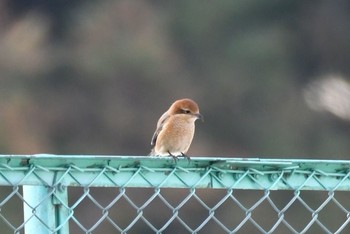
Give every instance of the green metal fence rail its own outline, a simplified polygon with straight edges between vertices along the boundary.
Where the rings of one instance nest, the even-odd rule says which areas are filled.
[[[193,157],[191,161],[182,158],[176,162],[170,157],[162,158],[137,156],[42,155],[0,155],[0,233],[9,233],[44,234],[49,233],[207,233],[350,233],[350,160],[304,160],[241,158]]]

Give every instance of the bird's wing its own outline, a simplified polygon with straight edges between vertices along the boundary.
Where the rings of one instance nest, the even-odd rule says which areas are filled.
[[[166,111],[160,118],[157,123],[157,127],[155,132],[154,133],[152,137],[151,144],[151,146],[155,146],[158,135],[162,129],[164,124],[169,117],[168,113]]]

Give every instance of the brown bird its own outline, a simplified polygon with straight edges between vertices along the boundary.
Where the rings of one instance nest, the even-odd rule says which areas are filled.
[[[203,120],[203,116],[199,112],[199,107],[193,100],[189,99],[182,99],[174,102],[170,107],[160,118],[157,123],[157,127],[151,141],[152,150],[150,155],[159,156],[172,156],[176,160],[179,155],[190,159],[186,154],[191,144],[194,135],[195,129],[195,121],[199,119]]]

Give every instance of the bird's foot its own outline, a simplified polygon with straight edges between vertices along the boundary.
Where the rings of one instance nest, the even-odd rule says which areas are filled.
[[[166,151],[169,153],[169,157],[170,155],[173,159],[176,164],[178,159],[177,156],[173,155],[170,151]]]
[[[187,155],[182,152],[181,153],[182,157],[186,158],[188,161],[189,163],[191,160],[191,158]]]

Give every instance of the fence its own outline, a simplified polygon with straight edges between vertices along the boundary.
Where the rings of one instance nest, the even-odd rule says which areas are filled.
[[[182,158],[176,162],[170,158],[160,158],[137,156],[71,156],[49,155],[1,155],[0,161],[0,233],[12,233],[40,234],[49,233],[212,233],[349,233],[350,209],[350,161],[316,160],[300,160],[220,158],[210,157],[205,158],[193,157],[191,161]]]

